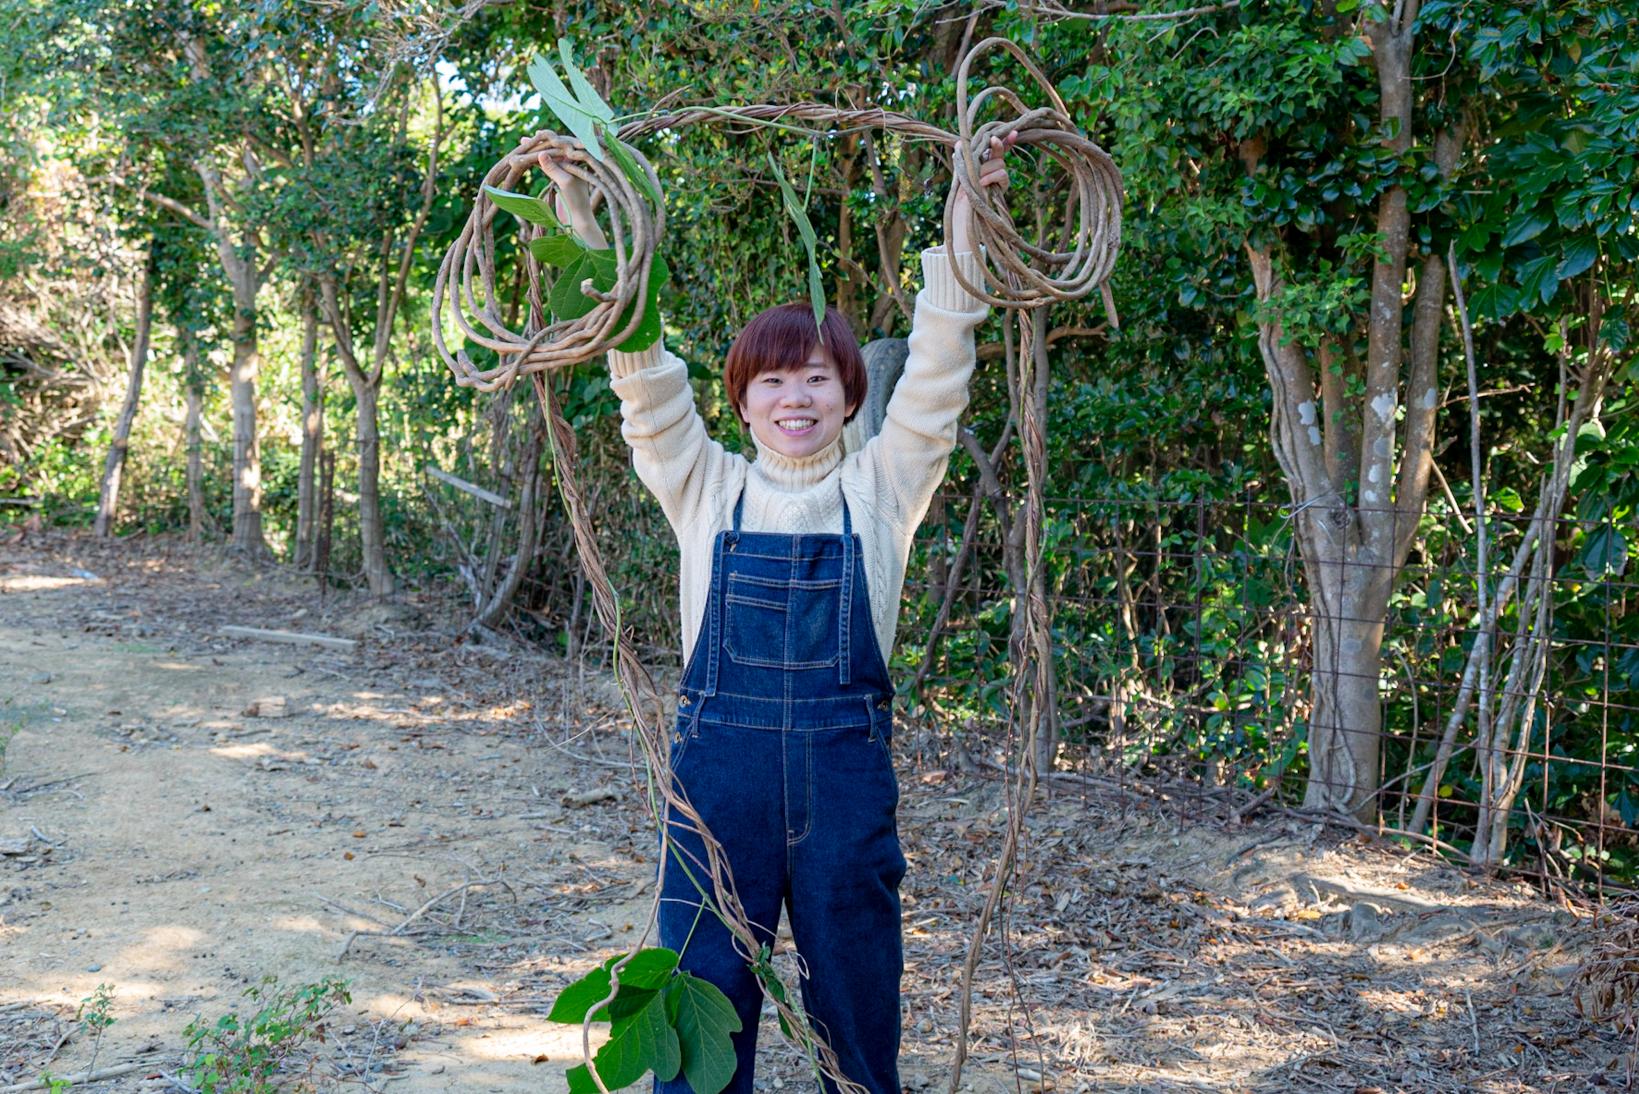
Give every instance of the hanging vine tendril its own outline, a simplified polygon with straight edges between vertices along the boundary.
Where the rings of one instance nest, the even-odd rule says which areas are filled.
[[[491,392],[530,376],[549,427],[557,479],[597,615],[615,645],[616,671],[646,764],[651,814],[662,833],[661,869],[683,869],[730,932],[747,963],[759,962],[760,944],[739,900],[723,850],[671,774],[662,727],[666,707],[621,618],[619,601],[604,566],[578,476],[574,434],[547,379],[548,372],[595,358],[622,343],[640,324],[654,256],[666,223],[654,167],[630,143],[662,130],[709,123],[742,130],[770,127],[820,139],[872,128],[953,148],[956,183],[971,200],[970,238],[982,252],[983,284],[970,284],[953,263],[960,284],[977,298],[1010,311],[1008,341],[1019,357],[1011,377],[1026,483],[1025,587],[1014,591],[1026,619],[1015,631],[1013,707],[1023,761],[1009,794],[1010,826],[964,967],[961,1028],[950,1088],[955,1089],[966,1053],[972,980],[987,930],[1001,906],[1036,783],[1034,757],[1050,701],[1051,631],[1041,563],[1046,401],[1045,307],[1100,291],[1113,328],[1116,318],[1106,283],[1119,251],[1122,193],[1120,174],[1107,154],[1075,128],[1061,99],[1036,65],[1012,42],[992,37],[973,47],[960,64],[957,83],[958,134],[896,112],[845,110],[814,103],[690,108],[645,116],[624,125],[618,135],[635,162],[635,172],[590,154],[579,141],[544,130],[526,138],[487,172],[484,187],[521,192],[547,161],[584,180],[604,210],[617,273],[612,288],[600,291],[589,278],[579,288],[596,303],[581,317],[551,322],[541,264],[527,246],[551,226],[520,219],[519,253],[527,305],[523,328],[515,331],[504,317],[513,312],[498,290],[494,221],[499,210],[487,189],[481,189],[465,227],[442,261],[434,289],[434,345],[460,385]],[[977,182],[992,137],[1018,131],[1017,143],[1059,166],[1069,186],[1062,226],[1048,238],[1032,240],[1019,232],[1002,197]],[[764,991],[816,1068],[850,1094],[864,1090],[841,1074],[835,1055],[790,1001],[764,983]],[[1016,91],[991,85],[969,98],[970,73],[979,57],[1004,52],[1025,69],[1048,105],[1030,107]],[[670,823],[700,834],[704,859],[685,858],[667,836]],[[469,354],[469,345],[493,352],[497,363],[484,368]],[[659,885],[647,926],[632,952],[641,947],[655,925]],[[954,233],[952,200],[943,213],[946,239]],[[609,1001],[617,990],[623,961],[614,965]],[[980,114],[997,106],[1003,116],[980,122]],[[453,350],[445,337],[449,331],[460,332]],[[604,1087],[586,1052],[593,1081]]]

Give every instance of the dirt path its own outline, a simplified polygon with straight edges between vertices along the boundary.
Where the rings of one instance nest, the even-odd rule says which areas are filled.
[[[631,793],[617,719],[601,683],[578,687],[557,663],[453,645],[444,604],[414,597],[388,609],[342,598],[318,610],[310,584],[178,548],[52,538],[0,554],[0,1085],[128,1063],[140,1065],[99,1090],[177,1090],[190,1054],[183,1029],[197,1016],[215,1023],[269,975],[288,988],[346,978],[353,1000],[324,1023],[325,1042],[293,1061],[312,1088],[408,1091],[559,1091],[579,1033],[543,1020],[555,992],[626,941],[647,912],[650,833]],[[1064,786],[1037,816],[1009,927],[1011,974],[999,948],[981,969],[973,1089],[1094,1090],[1581,1090],[1623,1063],[1615,1035],[1581,1024],[1563,991],[1587,929],[1527,892],[1276,818],[1229,832],[1176,817],[1135,797]],[[907,1085],[942,1089],[955,1022],[956,974],[1003,815],[996,779],[935,768],[901,770],[907,855]],[[222,623],[318,631],[359,640],[352,651],[221,639]],[[73,1015],[100,984],[113,985],[112,1024],[99,1046]],[[767,1030],[763,1088],[808,1087]],[[1028,1016],[1010,1006],[1010,974],[1032,1004]],[[583,806],[566,796],[607,787],[616,794]],[[1021,1054],[1007,1056],[1010,1019]]]

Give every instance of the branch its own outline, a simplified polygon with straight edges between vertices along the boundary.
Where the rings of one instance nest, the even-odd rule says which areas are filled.
[[[127,181],[119,177],[110,175],[108,179],[117,186],[128,190],[140,198],[180,216],[207,231],[214,231],[214,225],[209,219],[192,208],[170,197],[152,192],[141,186]]]
[[[1046,344],[1050,346],[1064,338],[1100,337],[1108,335],[1108,323],[1090,327],[1064,327],[1056,328],[1047,335]],[[978,359],[982,361],[994,360],[1004,355],[1006,348],[1002,343],[990,342],[978,349]]]
[[[1446,264],[1438,252],[1429,252],[1419,277],[1411,336],[1411,366],[1406,389],[1406,410],[1399,477],[1393,502],[1397,520],[1393,558],[1395,570],[1403,564],[1415,536],[1418,518],[1425,507],[1439,404],[1438,378],[1440,333],[1443,327],[1444,303],[1447,287]],[[1461,122],[1436,134],[1434,160],[1441,179],[1448,182],[1455,173],[1466,136],[1466,126]]]
[[[1055,2],[1019,4],[1019,10],[1058,19],[1098,20],[1144,22],[1191,18],[1240,8],[1240,0],[1226,0],[1220,3],[1170,11],[1130,13],[1137,5],[1119,2],[1106,5],[1108,10],[1100,12],[1082,12],[1070,10]],[[1001,0],[991,0],[979,10],[1002,8],[1006,6]]]
[[[1271,437],[1276,454],[1292,490],[1294,503],[1301,506],[1336,492],[1336,487],[1325,467],[1321,416],[1315,400],[1316,386],[1314,375],[1301,348],[1287,340],[1278,316],[1259,321],[1259,347],[1271,384],[1274,402],[1271,418]],[[1266,307],[1277,307],[1284,285],[1274,269],[1270,252],[1247,244],[1246,248],[1253,273],[1257,298]]]
[[[1439,339],[1443,321],[1446,284],[1445,263],[1438,254],[1428,254],[1419,275],[1411,338],[1411,366],[1407,382],[1401,463],[1396,490],[1391,502],[1395,517],[1393,564],[1396,571],[1403,562],[1414,539],[1419,517],[1426,502],[1440,394],[1438,387]]]

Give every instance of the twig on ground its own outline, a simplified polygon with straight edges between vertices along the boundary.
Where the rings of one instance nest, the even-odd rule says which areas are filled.
[[[149,1065],[144,1063],[127,1063],[90,1072],[83,1072],[60,1076],[54,1076],[49,1080],[41,1078],[7,1086],[0,1088],[0,1094],[19,1094],[26,1091],[49,1089],[53,1082],[79,1085],[100,1082],[148,1069]]]
[[[499,879],[485,879],[479,878],[451,887],[429,899],[396,926],[386,931],[358,930],[353,931],[337,957],[338,962],[347,955],[354,941],[360,937],[402,937],[407,929],[440,902],[474,887],[501,885],[516,897],[509,882]]]

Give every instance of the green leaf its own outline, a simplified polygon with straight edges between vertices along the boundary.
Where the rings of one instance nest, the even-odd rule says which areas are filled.
[[[661,206],[663,199],[653,185],[650,179],[627,146],[619,140],[610,127],[601,125],[600,133],[611,156],[620,169],[652,206]]]
[[[656,995],[650,999],[648,1005],[627,1019],[594,1056],[593,1063],[605,1086],[612,1090],[633,1084],[652,1070],[658,1080],[667,1081],[676,1077],[681,1067],[681,1051],[678,1034],[669,1022],[663,997]]]
[[[785,208],[793,220],[805,245],[812,253],[817,241],[815,232],[805,210],[798,199],[794,190],[773,154],[769,153],[767,157],[781,191]]]
[[[584,977],[565,988],[556,1001],[547,1017],[550,1022],[579,1023],[585,1019],[586,1012],[609,994],[612,966],[625,955],[617,955]],[[639,950],[620,972],[622,994],[628,990],[654,992],[663,987],[677,966],[679,954],[669,949],[656,947]],[[608,1013],[599,1013],[593,1020],[608,1020]]]
[[[560,234],[544,235],[530,241],[528,245],[531,254],[543,264],[555,267],[566,268],[587,251],[572,235]]]
[[[742,1030],[742,1023],[729,1000],[715,985],[686,973],[681,973],[667,993],[668,1014],[679,1038],[682,1072],[695,1094],[717,1094],[728,1085],[737,1066],[731,1034]]]
[[[1571,240],[1564,248],[1562,257],[1555,271],[1555,277],[1561,280],[1579,275],[1591,267],[1598,256],[1598,246],[1596,237],[1586,236]]]
[[[533,84],[541,94],[546,105],[559,120],[582,144],[595,159],[602,161],[604,157],[595,132],[596,123],[602,119],[595,113],[589,112],[565,86],[552,67],[544,58],[538,58],[528,67],[528,74]]]
[[[498,208],[508,212],[530,223],[560,231],[564,230],[547,202],[542,199],[528,195],[512,193],[485,185],[484,191]]]
[[[783,1004],[789,1005],[789,998],[785,985],[771,965],[771,947],[765,943],[760,949],[757,961],[751,967],[770,996]],[[792,1031],[783,1013],[777,1013],[782,1034],[789,1039],[795,1039]]]
[[[1619,576],[1624,573],[1628,559],[1628,547],[1625,537],[1613,526],[1608,525],[1596,529],[1589,534],[1578,557],[1578,561],[1592,579],[1602,579],[1608,574]]]
[[[817,263],[811,254],[808,272],[809,289],[816,329],[822,325],[826,310],[826,300],[820,271]]]
[[[581,291],[581,283],[594,274],[591,252],[586,252],[570,263],[559,276],[553,286],[548,301],[549,308],[556,319],[565,320],[580,318],[592,310],[598,302]]]
[[[652,260],[649,285],[645,299],[643,317],[631,335],[616,348],[621,352],[634,353],[647,349],[662,337],[663,330],[659,298],[660,289],[670,280],[669,267],[662,256],[656,254]],[[629,320],[634,304],[627,309],[616,329],[622,329]]]
[[[614,116],[613,110],[602,99],[574,61],[572,43],[568,38],[559,38],[558,43],[560,58],[571,87],[574,91],[578,103],[583,111],[604,122],[612,120]]]
[[[825,313],[825,297],[816,255],[817,238],[811,223],[795,192],[771,151],[767,157],[781,191],[785,208],[796,225],[807,252],[809,267],[808,275],[809,289],[816,326],[820,326]]]
[[[1551,210],[1547,208],[1538,209],[1534,208],[1523,209],[1515,215],[1503,237],[1502,246],[1509,247],[1532,239],[1548,227],[1553,218]]]
[[[1521,263],[1516,271],[1523,295],[1528,299],[1538,296],[1543,303],[1552,298],[1558,287],[1558,280],[1554,272],[1556,264],[1552,255],[1544,255]]]

